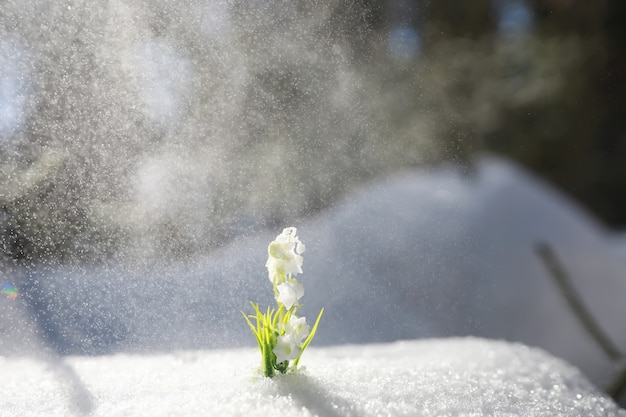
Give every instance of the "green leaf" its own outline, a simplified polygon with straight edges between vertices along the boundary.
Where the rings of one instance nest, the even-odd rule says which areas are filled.
[[[261,349],[262,345],[259,335],[254,326],[247,315],[242,311],[241,313],[251,329]]]
[[[316,332],[319,323],[321,318],[324,311],[324,308],[322,308],[309,335],[305,340],[302,345],[302,349],[300,355],[294,360],[293,367],[297,367],[298,364],[301,357],[309,343],[311,342]]]

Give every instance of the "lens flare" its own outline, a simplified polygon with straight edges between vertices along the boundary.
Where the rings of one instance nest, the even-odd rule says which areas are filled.
[[[7,298],[11,299],[15,299],[18,297],[18,293],[15,287],[9,283],[5,281],[2,285],[2,293],[6,294]]]

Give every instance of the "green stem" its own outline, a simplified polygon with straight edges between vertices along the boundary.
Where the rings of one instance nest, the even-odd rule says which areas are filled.
[[[272,358],[273,352],[270,351],[271,345],[267,344],[265,344],[263,348],[263,360],[264,376],[267,377],[273,377],[274,375],[274,368]]]

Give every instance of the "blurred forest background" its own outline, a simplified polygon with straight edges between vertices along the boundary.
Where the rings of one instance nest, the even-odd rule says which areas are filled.
[[[117,261],[148,262],[157,258],[184,257],[213,250],[233,238],[261,227],[281,225],[318,212],[367,180],[402,169],[449,162],[461,163],[470,175],[472,155],[486,150],[513,158],[578,200],[607,225],[617,229],[626,227],[626,3],[622,0],[386,0],[160,1],[30,0],[0,0],[0,247],[4,269],[40,262],[63,263]]]

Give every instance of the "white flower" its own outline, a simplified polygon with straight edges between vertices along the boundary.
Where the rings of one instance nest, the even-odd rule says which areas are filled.
[[[305,246],[296,235],[297,231],[296,227],[288,227],[269,244],[268,249],[268,259],[266,263],[270,281],[273,283],[279,284],[291,276],[302,272],[303,257],[301,255],[305,250]]]
[[[291,309],[293,305],[297,305],[298,301],[304,294],[304,286],[294,279],[290,281],[286,281],[282,283],[277,285],[278,296],[275,298],[278,302],[283,304],[287,310]]]
[[[285,361],[292,360],[298,358],[302,351],[299,343],[295,343],[290,337],[286,336],[279,336],[277,339],[277,343],[273,351],[276,356],[276,363],[280,363]]]
[[[294,343],[301,344],[304,339],[309,335],[310,331],[310,326],[306,322],[306,317],[297,317],[294,313],[290,317],[288,322],[283,325],[284,332],[284,336],[291,338]]]
[[[280,363],[286,360],[293,360],[299,357],[302,352],[302,341],[308,336],[310,329],[305,317],[297,317],[295,314],[290,316],[289,321],[282,325],[283,330],[283,334],[277,338],[277,343],[273,351],[277,358],[277,363]]]

